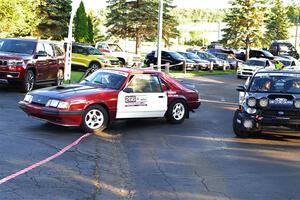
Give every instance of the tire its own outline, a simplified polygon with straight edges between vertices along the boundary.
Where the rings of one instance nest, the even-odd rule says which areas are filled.
[[[93,72],[101,68],[101,65],[100,64],[96,62],[92,62],[91,64],[90,62],[89,69],[91,69],[91,72]]]
[[[63,69],[59,69],[57,73],[57,75],[55,83],[54,82],[53,86],[58,86],[63,85],[64,81],[64,73]]]
[[[168,122],[172,124],[179,124],[183,123],[183,122],[187,116],[188,109],[187,108],[186,102],[183,100],[176,100],[172,102],[167,111],[165,117]]]
[[[236,111],[233,118],[233,130],[236,136],[240,138],[248,138],[250,136],[250,132],[248,131],[243,130],[240,128],[239,128],[237,123],[238,115],[239,111]]]
[[[25,76],[24,81],[23,81],[21,90],[26,93],[31,91],[34,87],[35,83],[35,75],[33,71],[31,70],[27,70],[25,74]]]
[[[238,79],[242,79],[242,77],[238,75],[237,78]]]
[[[100,105],[95,105],[88,107],[85,111],[82,117],[83,117],[81,125],[82,130],[88,133],[95,133],[100,132],[107,128],[108,123],[109,119],[107,110],[102,106]]]

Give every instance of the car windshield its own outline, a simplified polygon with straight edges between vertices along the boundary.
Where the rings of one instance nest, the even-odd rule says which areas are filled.
[[[104,53],[98,52],[100,51],[93,47],[88,47],[87,50],[89,55],[104,55]]]
[[[253,79],[249,87],[249,91],[252,92],[256,92],[277,93],[287,93],[300,94],[300,74],[293,74],[285,73],[287,74],[281,73],[258,73]]]
[[[199,56],[195,55],[197,54],[191,53],[187,53],[187,57],[190,59],[194,60],[195,59],[199,59]]]
[[[263,50],[263,54],[264,52],[265,56],[269,57],[273,57],[275,56],[268,51]]]
[[[204,56],[207,58],[215,58],[217,57],[212,54],[208,53],[204,53]]]
[[[287,60],[279,60],[279,62],[280,62],[285,66],[291,66],[291,61]]]
[[[122,86],[128,75],[127,73],[123,72],[108,70],[98,70],[90,75],[82,81],[80,82],[83,84],[89,84],[96,85],[101,88],[118,89]]]
[[[169,53],[173,58],[178,59],[185,59],[185,57],[180,54],[176,52],[169,52]]]
[[[265,61],[255,60],[247,60],[245,64],[251,66],[265,66]]]
[[[3,40],[0,40],[0,51],[3,52],[9,52],[14,53],[27,54],[32,55],[34,51],[36,46],[36,42],[33,41],[19,40],[1,39]]]

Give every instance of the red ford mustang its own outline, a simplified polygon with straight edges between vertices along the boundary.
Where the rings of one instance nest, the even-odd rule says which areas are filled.
[[[177,124],[182,122],[189,117],[189,111],[192,111],[201,105],[198,91],[188,85],[182,84],[176,80],[161,72],[120,68],[121,69],[100,69],[88,76],[78,84],[65,85],[37,90],[31,92],[26,95],[23,101],[19,102],[20,108],[30,116],[45,120],[51,123],[66,126],[81,126],[84,131],[90,132],[94,132],[105,129],[111,121],[118,119],[139,118],[154,118],[165,117],[171,123]]]

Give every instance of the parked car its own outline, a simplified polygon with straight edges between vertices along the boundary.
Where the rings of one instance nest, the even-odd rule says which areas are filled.
[[[172,51],[164,50],[162,52],[161,63],[163,64],[170,63],[170,65],[175,65],[169,69],[176,70],[183,70],[183,62],[186,61],[186,69],[189,70],[193,70],[195,62],[193,60],[187,59],[176,51]],[[153,51],[151,53],[147,54],[144,62],[148,67],[151,64],[157,65],[157,56],[154,54],[157,52]]]
[[[239,86],[236,90],[240,92],[240,107],[237,109],[233,118],[233,127],[235,134],[239,137],[248,137],[254,134],[257,134],[261,132],[263,127],[268,125],[277,126],[300,126],[300,120],[300,71],[269,71],[257,72],[253,77],[249,84],[244,86]]]
[[[291,56],[295,58],[295,59],[299,59],[299,54],[296,49],[290,42],[284,41],[273,41],[269,49],[272,54],[276,56]]]
[[[178,53],[185,57],[187,59],[191,60],[195,62],[194,67],[194,69],[198,69],[197,68],[201,70],[208,70],[210,65],[210,63],[206,60],[200,59],[200,57],[193,53],[189,52],[181,52],[179,51]]]
[[[263,69],[267,70],[271,70],[275,69],[275,65],[269,60],[264,58],[252,58],[250,59],[249,59],[243,64],[239,66],[236,73],[238,79],[239,78],[248,77],[252,77],[256,72]]]
[[[214,55],[218,58],[223,60],[227,62],[229,65],[231,69],[236,69],[240,64],[244,63],[244,61],[236,59],[234,55],[235,54],[219,53],[211,53]]]
[[[291,67],[300,65],[299,62],[300,61],[298,61],[292,57],[286,57],[276,56],[274,59],[274,61],[278,61],[282,63],[284,66],[285,67]]]
[[[119,59],[113,56],[105,55],[106,54],[100,52],[95,48],[91,46],[83,44],[77,43],[73,43],[72,46],[72,60],[71,58],[72,69],[83,70],[85,71],[88,68],[93,68],[95,69],[107,67],[119,67],[120,63]],[[66,49],[66,45],[65,43],[65,47]]]
[[[223,69],[224,63],[224,61],[218,58],[212,54],[204,52],[195,52],[196,56],[197,55],[202,59],[207,61],[211,63],[212,61],[213,65],[213,68],[216,69]]]
[[[18,86],[25,92],[31,91],[35,85],[43,85],[48,84],[59,85],[63,83],[64,77],[64,54],[60,47],[53,42],[49,41],[29,39],[5,38],[7,39],[0,39],[0,84]]]
[[[48,121],[48,122],[64,126],[81,126],[83,130],[90,133],[100,131],[106,128],[109,123],[117,119],[140,118],[154,118],[165,117],[170,123],[177,124],[182,123],[185,119],[189,117],[189,112],[197,109],[200,105],[199,92],[193,88],[183,84],[161,72],[137,70],[123,68],[115,69],[107,69],[98,70],[91,74],[78,84],[66,85],[38,90],[28,93],[25,97],[23,101],[19,102],[20,108],[26,113],[31,116]]]
[[[259,50],[251,49],[249,53],[249,58],[264,58],[272,60],[274,59],[274,55],[269,52],[270,51],[263,50]],[[240,60],[246,61],[246,55],[244,51],[240,51],[242,52],[235,54],[236,58]]]
[[[129,66],[127,67],[138,66],[140,62],[141,64],[141,58],[139,55],[127,52],[122,49],[118,44],[114,43],[101,42],[97,42],[95,46],[99,51],[109,55],[111,55],[118,58],[122,65],[123,66]]]

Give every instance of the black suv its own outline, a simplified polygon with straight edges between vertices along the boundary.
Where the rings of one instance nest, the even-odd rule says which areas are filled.
[[[249,53],[249,58],[264,58],[272,60],[274,59],[274,55],[268,51],[266,50],[257,50],[251,49]],[[246,61],[246,54],[243,52],[236,54],[236,58],[240,60]]]
[[[192,69],[194,66],[195,62],[189,59],[187,59],[183,56],[177,52],[173,51],[162,51],[162,55],[161,62],[163,64],[170,63],[170,65],[176,65],[172,67],[169,69],[178,70],[183,70],[183,61],[186,61],[186,65],[187,69]],[[149,65],[152,64],[156,65],[157,63],[157,58],[155,55],[155,51],[150,52],[152,53],[147,54],[147,55],[144,62],[147,66],[151,66]]]
[[[261,133],[263,126],[270,125],[274,126],[276,125],[280,126],[297,127],[300,125],[300,71],[280,71],[261,71],[255,74],[249,83],[244,86],[240,86],[236,89],[240,92],[240,104],[238,109],[235,113],[233,120],[233,127],[235,134],[239,137],[247,137],[253,134]]]
[[[296,49],[291,43],[282,41],[274,41],[270,46],[269,50],[273,55],[278,56],[291,56],[297,59],[299,59],[299,54]]]

